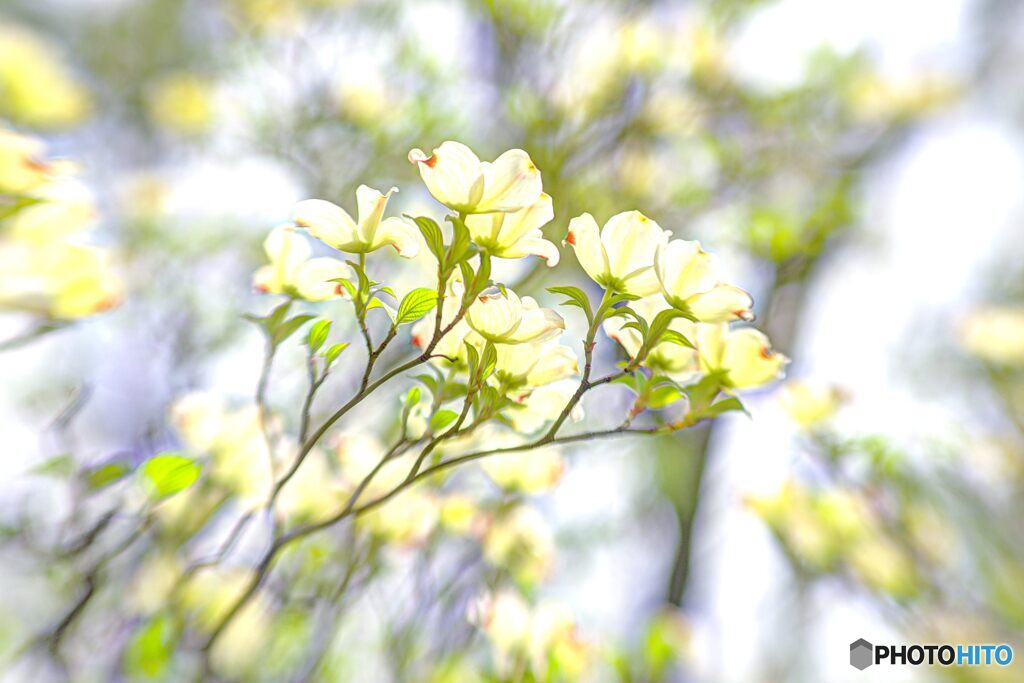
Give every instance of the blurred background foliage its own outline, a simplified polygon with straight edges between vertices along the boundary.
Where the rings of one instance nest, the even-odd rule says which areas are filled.
[[[6,608],[0,628],[0,650],[13,676],[28,680],[179,680],[194,672],[194,639],[229,605],[253,556],[242,542],[216,570],[185,569],[214,550],[255,489],[245,462],[265,456],[252,394],[259,366],[259,338],[240,315],[268,309],[249,289],[264,235],[302,197],[321,197],[347,205],[358,184],[411,188],[393,200],[404,211],[432,211],[405,157],[407,150],[460,139],[488,159],[513,146],[529,151],[557,208],[545,236],[558,243],[571,217],[588,210],[599,220],[636,206],[679,236],[712,244],[753,286],[759,321],[778,349],[799,362],[810,294],[822,271],[863,240],[867,181],[928,118],[1014,84],[1020,17],[1007,3],[975,2],[968,20],[992,41],[977,50],[966,79],[927,69],[900,79],[880,71],[869,50],[822,47],[808,55],[799,79],[786,84],[752,82],[735,72],[731,46],[770,1],[456,0],[425,2],[338,0],[123,0],[75,2],[9,0],[0,12],[0,116],[8,137],[0,139],[0,283],[5,355],[4,367],[10,424],[43,437],[12,439],[3,508]],[[576,494],[573,505],[618,511],[599,522],[553,524],[551,495],[569,465],[564,453],[486,466],[471,498],[432,483],[378,515],[302,543],[284,560],[285,570],[221,642],[219,675],[247,680],[544,681],[723,680],[728,675],[700,638],[699,521],[722,438],[718,422],[635,448],[626,479],[643,482],[614,502]],[[961,424],[909,443],[873,430],[845,430],[837,417],[850,397],[823,377],[792,381],[778,398],[798,429],[789,484],[742,501],[776,538],[785,597],[768,621],[788,628],[786,647],[749,646],[761,680],[823,680],[805,654],[817,603],[850,593],[906,641],[1019,642],[1024,620],[1021,500],[1024,417],[1024,290],[1018,246],[985,270],[993,281],[936,347],[916,354],[925,391],[962,395]],[[663,533],[631,547],[657,568],[609,633],[573,613],[562,593],[582,565],[614,561],[594,549],[649,523]],[[207,459],[212,476],[141,513],[132,468],[155,453],[174,450]],[[337,499],[325,486],[333,459],[323,458],[284,503],[294,519],[315,519]],[[593,290],[568,257],[556,269],[507,267],[499,276],[522,293],[540,293],[557,278]],[[279,421],[301,399],[304,355],[283,353],[270,397]],[[361,432],[345,432],[329,446],[339,462],[356,473],[380,447]],[[25,153],[15,133],[45,141],[47,148],[28,151],[46,177],[19,186],[4,163]],[[401,398],[389,395],[362,423],[394,431]],[[324,389],[326,405],[349,395],[359,368],[340,371]],[[1000,113],[1019,123],[1021,103],[1000,99]],[[979,672],[949,669],[934,676],[977,681]],[[417,274],[390,261],[391,277],[416,282]],[[54,171],[65,157],[76,165],[73,182]],[[335,328],[351,334],[339,307]]]

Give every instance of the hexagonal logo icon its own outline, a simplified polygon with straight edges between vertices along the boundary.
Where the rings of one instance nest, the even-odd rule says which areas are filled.
[[[862,638],[851,643],[850,648],[850,664],[859,670],[865,669],[873,664],[873,645]]]

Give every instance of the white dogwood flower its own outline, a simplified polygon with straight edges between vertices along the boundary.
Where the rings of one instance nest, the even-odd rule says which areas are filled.
[[[658,291],[659,285],[653,269],[655,251],[667,234],[658,224],[638,211],[629,211],[613,216],[600,230],[594,217],[587,212],[571,220],[564,243],[572,245],[580,264],[589,276],[603,288],[644,297]]]
[[[473,241],[479,246],[495,256],[505,258],[517,258],[532,255],[543,257],[550,268],[558,264],[560,255],[557,246],[544,238],[540,228],[550,222],[554,216],[552,198],[543,192],[537,201],[531,205],[513,213],[505,213],[475,214],[467,216],[465,222]]]
[[[766,384],[782,376],[784,367],[789,361],[788,357],[772,350],[767,336],[753,328],[730,329],[727,323],[715,324],[703,324],[698,326],[698,346],[702,371],[707,373],[722,372],[724,386],[733,389],[750,389]]]
[[[317,199],[303,200],[296,205],[293,218],[296,225],[307,228],[314,236],[335,249],[350,253],[368,253],[387,245],[393,246],[402,257],[412,258],[419,252],[420,238],[416,228],[402,219],[397,217],[383,218],[388,199],[398,188],[393,188],[385,194],[361,184],[356,190],[358,221],[354,220],[344,209],[328,201]]]
[[[541,308],[533,298],[527,296],[521,299],[513,290],[495,287],[491,287],[481,293],[466,312],[466,320],[470,327],[484,338],[495,343],[508,344],[517,344],[525,342],[537,342],[557,337],[565,328],[565,323],[561,316],[552,309]]]
[[[482,162],[470,148],[458,142],[446,141],[429,155],[418,149],[411,150],[407,158],[416,165],[427,188],[438,201],[456,211],[467,213],[516,212],[531,206],[539,199],[542,189],[541,173],[524,150],[516,149],[506,151],[493,162]]]
[[[670,305],[702,322],[717,323],[735,320],[753,320],[751,309],[753,302],[749,294],[740,288],[721,283],[718,279],[713,257],[702,249],[698,241],[666,240],[655,251],[655,270],[663,295]]]
[[[254,287],[260,292],[272,294],[288,294],[310,301],[323,301],[345,295],[345,290],[336,280],[340,278],[350,278],[354,274],[348,265],[336,259],[324,257],[311,258],[310,244],[291,225],[282,225],[272,230],[264,242],[264,249],[270,263],[258,269],[253,278]]]

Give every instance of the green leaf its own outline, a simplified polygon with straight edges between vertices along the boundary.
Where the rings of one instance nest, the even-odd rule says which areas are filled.
[[[721,381],[722,377],[722,373],[711,373],[701,378],[697,383],[689,385],[684,389],[690,400],[691,408],[691,412],[698,414],[702,414],[704,410],[708,407],[721,390],[722,385]]]
[[[325,343],[331,328],[331,321],[326,319],[318,321],[311,326],[307,336],[307,344],[311,353],[316,353]]]
[[[470,378],[475,377],[480,361],[479,353],[474,345],[468,341],[464,341],[464,345],[467,351],[467,355],[468,375]]]
[[[635,295],[623,293],[616,293],[606,299],[598,309],[595,315],[598,320],[604,320],[609,311],[617,305],[627,301],[634,301],[641,298]]]
[[[353,284],[350,280],[343,278],[332,279],[331,281],[341,284],[349,296],[354,302],[358,296],[358,291],[355,284]]]
[[[413,386],[402,398],[402,406],[403,404],[401,419],[402,424],[405,424],[413,408],[419,403],[422,392],[419,386]]]
[[[393,325],[396,324],[397,314],[395,309],[382,301],[375,298],[369,301],[366,307],[366,310],[371,310],[379,308],[385,311]]]
[[[471,236],[463,220],[456,216],[448,216],[448,219],[451,223],[453,227],[453,239],[448,251],[446,262],[446,266],[452,267],[471,255],[469,251],[471,243]]]
[[[8,195],[1,198],[0,205],[0,220],[4,220],[12,217],[19,213],[24,209],[44,201],[43,199],[26,195]]]
[[[480,255],[480,263],[473,281],[474,283],[471,298],[476,296],[489,286],[491,277],[491,263],[490,256],[483,251]]]
[[[371,283],[365,272],[365,269],[358,262],[349,260],[345,262],[350,265],[357,276],[358,286],[357,293],[360,300],[368,294],[371,287]]]
[[[86,482],[88,487],[93,490],[99,490],[123,478],[132,471],[131,465],[125,461],[116,461],[91,469],[86,476]]]
[[[414,376],[413,378],[423,384],[432,395],[436,395],[438,392],[438,379],[426,373]]]
[[[673,320],[679,317],[682,317],[682,313],[674,309],[668,309],[658,313],[653,322],[651,322],[648,333],[645,338],[645,343],[649,348],[653,348],[660,340],[662,336],[668,329]]]
[[[689,339],[679,332],[675,330],[670,329],[663,332],[659,341],[662,343],[671,343],[690,348],[692,349],[696,349],[696,347]]]
[[[340,355],[350,344],[346,342],[339,342],[331,346],[325,351],[323,355],[326,361],[327,367],[330,367],[337,359]]]
[[[268,338],[272,338],[275,330],[284,318],[293,302],[290,299],[274,308],[272,312],[266,316],[258,316],[250,314],[243,314],[243,318],[259,326]]]
[[[436,412],[430,419],[430,427],[433,432],[438,432],[444,429],[453,423],[458,419],[458,413],[447,409],[443,409]]]
[[[417,217],[407,216],[415,222],[425,240],[427,246],[430,251],[438,261],[442,269],[446,267],[445,252],[442,231],[435,221],[427,217]]]
[[[682,399],[684,395],[680,390],[673,386],[669,385],[663,385],[655,388],[651,391],[647,400],[647,405],[654,409],[660,409],[670,405]]]
[[[192,486],[199,477],[201,469],[200,465],[190,458],[176,453],[166,453],[155,456],[144,463],[140,468],[143,476],[150,486],[155,498],[164,498],[175,494]]]
[[[593,311],[589,299],[581,289],[571,286],[547,287],[547,291],[553,294],[560,294],[569,298],[560,305],[571,305],[579,307],[584,311],[589,322],[593,322]]]
[[[75,467],[75,463],[73,458],[70,454],[64,453],[52,457],[35,466],[29,470],[29,474],[51,476],[59,478],[65,478],[69,477],[74,473]]]
[[[702,411],[702,415],[707,418],[711,418],[716,417],[726,412],[739,411],[747,413],[745,407],[739,399],[735,397],[729,397],[715,403]]]
[[[497,361],[497,354],[495,345],[491,342],[487,340],[480,362],[480,376],[477,381],[482,383],[494,372]]]
[[[437,304],[437,292],[429,288],[418,288],[409,292],[402,300],[397,313],[396,324],[403,324],[415,321],[422,317],[435,308]]]
[[[168,615],[158,615],[141,625],[131,638],[124,653],[124,667],[132,675],[158,679],[164,673],[170,660],[177,637],[177,630]]]
[[[275,308],[265,319],[265,328],[271,336],[284,319],[293,301],[288,300]]]
[[[273,331],[272,342],[275,346],[279,345],[285,341],[301,327],[307,322],[317,317],[313,315],[302,314],[294,317],[282,323]]]

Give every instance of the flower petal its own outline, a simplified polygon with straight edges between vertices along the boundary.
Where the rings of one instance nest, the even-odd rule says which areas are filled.
[[[717,284],[712,256],[702,249],[698,241],[677,240],[664,241],[658,248],[655,257],[655,271],[666,299],[673,305],[679,305],[691,296],[710,290]]]
[[[729,322],[735,320],[752,320],[754,316],[751,310],[753,303],[751,296],[745,291],[735,286],[720,284],[707,291],[692,296],[686,300],[686,306],[690,313],[699,321],[713,323]]]
[[[593,216],[587,212],[570,221],[568,232],[564,242],[572,246],[579,262],[584,271],[594,280],[600,282],[609,272],[609,266],[600,235],[600,230]]]
[[[519,327],[523,314],[523,304],[516,293],[509,289],[503,291],[496,287],[492,287],[481,293],[467,311],[466,318],[469,325],[482,336],[494,342],[512,343],[509,337]]]
[[[613,216],[606,224],[601,234],[601,241],[608,259],[611,276],[622,279],[635,273],[643,273],[654,264],[655,253],[665,233],[658,224],[638,211],[628,211]]]
[[[545,193],[541,193],[536,202],[529,206],[519,211],[505,215],[500,225],[498,239],[500,246],[511,246],[534,231],[538,230],[551,221],[554,217],[552,198]]]
[[[727,371],[727,380],[730,386],[737,389],[758,387],[781,376],[784,366],[789,362],[786,357],[772,350],[768,338],[761,332],[752,328],[743,328],[730,332],[726,337],[722,357],[722,368]]]
[[[560,253],[556,245],[543,237],[542,231],[537,230],[532,234],[522,238],[509,248],[502,250],[500,256],[504,258],[517,258],[532,255],[544,258],[548,267],[553,267],[559,263]]]
[[[641,347],[643,341],[640,332],[635,329],[622,327],[629,321],[621,316],[615,316],[605,320],[602,324],[603,330],[608,337],[620,344],[630,359],[635,358]]]
[[[365,185],[361,185],[356,189],[358,220],[358,233],[361,240],[368,244],[373,243],[376,230],[382,219],[388,200],[392,193],[397,192],[397,188],[393,187],[385,194]]]
[[[295,275],[294,286],[299,296],[308,301],[323,301],[347,295],[347,291],[339,282],[331,281],[340,278],[351,278],[353,274],[352,269],[346,264],[334,258],[323,257],[311,259],[302,264]]]
[[[524,150],[512,149],[502,154],[492,163],[481,164],[484,179],[483,194],[478,200],[474,212],[485,213],[496,211],[505,212],[515,212],[530,206],[536,202],[542,193],[541,173]]]
[[[544,344],[538,348],[535,345],[532,351],[535,361],[527,376],[527,384],[531,387],[537,387],[561,380],[578,373],[579,367],[577,355],[570,347],[556,342]]]
[[[519,324],[506,337],[510,343],[538,342],[552,339],[560,335],[565,328],[564,320],[554,309],[541,308],[537,305],[536,301],[530,297],[523,297]]]
[[[485,182],[479,158],[465,145],[452,141],[446,141],[428,156],[419,149],[413,149],[408,156],[409,161],[417,165],[424,183],[432,195],[440,202],[457,211],[471,211],[483,195]]]
[[[281,293],[287,285],[291,284],[292,277],[297,270],[309,257],[311,253],[310,247],[306,240],[289,225],[282,225],[273,229],[268,235],[263,245],[273,271],[272,275],[269,279],[264,275],[263,284],[268,287],[267,292]]]
[[[400,256],[404,258],[413,258],[418,254],[421,242],[421,237],[417,229],[401,218],[392,217],[382,221],[377,228],[374,240],[370,246],[371,251],[388,244],[394,247]]]
[[[340,207],[328,201],[317,199],[300,201],[296,206],[293,213],[293,219],[296,225],[307,228],[314,236],[330,246],[343,251],[347,251],[353,248],[357,248],[360,243],[357,226],[348,213]]]

